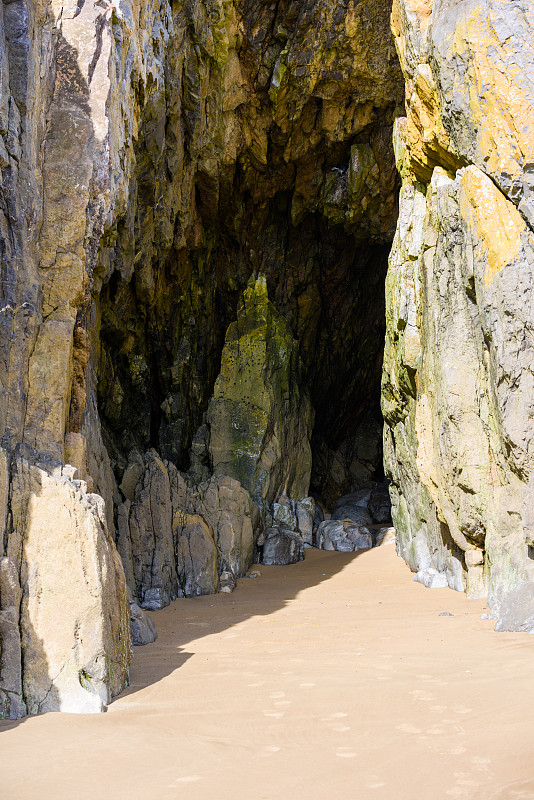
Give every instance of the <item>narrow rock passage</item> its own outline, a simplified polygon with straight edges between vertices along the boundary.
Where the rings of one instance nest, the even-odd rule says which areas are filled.
[[[422,797],[434,800],[526,800],[534,797],[532,638],[526,635],[493,632],[493,622],[481,619],[485,603],[445,589],[430,591],[415,582],[391,545],[359,554],[307,550],[305,561],[290,567],[259,567],[260,578],[240,580],[236,592],[178,601],[155,615],[160,638],[152,646],[136,649],[131,672],[132,686],[101,716],[51,714],[0,725],[2,800],[29,800],[51,798],[137,800],[184,798],[205,799],[344,798],[402,800]]]

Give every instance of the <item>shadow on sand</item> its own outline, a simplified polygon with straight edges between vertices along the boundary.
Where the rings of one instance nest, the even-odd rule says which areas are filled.
[[[131,684],[119,697],[124,698],[160,681],[181,667],[194,653],[187,651],[188,644],[201,638],[220,633],[253,617],[264,617],[281,611],[301,592],[328,580],[356,558],[364,556],[367,551],[344,553],[311,549],[305,551],[305,560],[295,565],[271,567],[256,564],[253,568],[261,573],[258,578],[241,578],[233,594],[220,594],[177,600],[168,607],[152,614],[158,633],[158,640],[153,644],[135,648],[130,672]]]
[[[130,672],[130,685],[115,700],[131,697],[140,691],[161,681],[181,667],[196,654],[187,650],[188,644],[210,635],[216,635],[254,617],[262,618],[280,612],[303,591],[327,581],[358,557],[364,557],[368,550],[346,553],[309,549],[305,553],[305,560],[295,565],[268,567],[256,564],[251,568],[260,572],[259,578],[241,578],[232,594],[222,593],[192,598],[176,600],[168,607],[152,614],[159,636],[155,643],[141,647],[135,647]],[[25,717],[18,720],[0,722],[0,734],[29,721],[33,717]]]

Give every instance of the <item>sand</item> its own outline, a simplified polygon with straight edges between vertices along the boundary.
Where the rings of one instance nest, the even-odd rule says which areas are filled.
[[[307,550],[305,562],[291,567],[259,567],[261,577],[241,580],[233,594],[182,600],[154,615],[160,638],[154,645],[136,649],[131,672],[132,685],[100,716],[48,714],[14,723],[0,723],[0,797],[4,800],[63,798],[78,800],[165,800],[173,798],[236,800],[340,798],[386,800],[525,800],[534,798],[534,723],[533,636],[493,632],[493,622],[481,619],[485,604],[447,589],[429,590],[413,582],[413,577],[390,545],[357,555]]]

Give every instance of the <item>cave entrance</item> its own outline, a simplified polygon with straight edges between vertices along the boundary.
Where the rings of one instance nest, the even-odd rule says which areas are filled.
[[[225,476],[239,481],[259,507],[264,527],[274,521],[272,506],[281,496],[297,502],[309,491],[329,510],[346,493],[368,490],[383,481],[380,388],[385,329],[384,288],[388,255],[396,225],[399,183],[392,143],[393,122],[403,105],[404,83],[392,43],[389,1],[358,0],[349,12],[340,7],[327,21],[313,4],[239,4],[239,33],[220,50],[204,51],[197,41],[196,18],[167,43],[165,79],[138,89],[140,108],[127,212],[108,237],[95,273],[103,285],[96,305],[101,334],[97,368],[99,410],[105,444],[115,476],[116,519],[123,515],[125,535],[157,542],[152,509],[164,494],[172,506],[160,535],[168,544],[170,571],[144,576],[145,565],[159,561],[143,554],[133,557],[137,596],[145,603],[145,592],[175,592],[174,576],[193,524],[175,501],[188,480],[191,516],[207,519],[202,486]],[[268,288],[268,313],[282,343],[270,364],[272,349],[257,329],[260,347],[239,340],[240,307],[251,282],[260,278]],[[291,394],[313,409],[302,438]],[[225,568],[221,558],[210,574],[213,587]],[[234,370],[224,361],[231,329]],[[276,383],[285,400],[273,396],[265,382]],[[229,369],[231,380],[218,380]]]
[[[310,397],[315,419],[311,436],[312,463],[310,493],[329,510],[342,495],[383,483],[380,389],[385,327],[384,287],[390,243],[366,238],[318,214],[307,214],[295,225],[291,215],[292,193],[279,192],[262,214],[249,199],[249,216],[236,225],[235,195],[226,203],[207,244],[190,253],[175,253],[154,271],[154,285],[149,302],[140,281],[121,279],[116,271],[100,297],[101,339],[99,378],[100,413],[107,447],[119,487],[132,449],[142,453],[151,447],[182,470],[189,471],[197,452],[204,467],[195,477],[205,477],[213,466],[199,438],[221,366],[221,357],[228,328],[236,319],[238,306],[251,275],[265,275],[270,303],[289,326],[303,366],[298,379]]]

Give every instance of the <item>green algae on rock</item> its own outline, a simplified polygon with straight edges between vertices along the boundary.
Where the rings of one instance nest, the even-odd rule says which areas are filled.
[[[250,281],[238,310],[237,320],[228,327],[221,363],[221,369],[207,413],[207,420],[210,426],[210,453],[214,474],[230,475],[240,481],[259,505],[268,506],[282,494],[294,499],[307,498],[311,472],[311,455],[310,440],[313,423],[313,412],[308,394],[302,383],[302,369],[297,344],[288,325],[269,300],[265,276]]]

